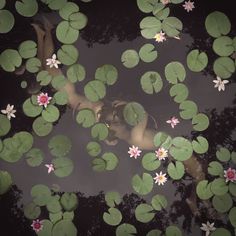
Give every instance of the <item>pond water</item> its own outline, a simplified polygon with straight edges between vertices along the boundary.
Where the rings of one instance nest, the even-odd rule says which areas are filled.
[[[207,15],[215,10],[221,11],[229,17],[232,24],[231,35],[235,36],[236,30],[235,22],[236,18],[233,7],[223,1],[207,1],[199,0],[195,2],[195,9],[189,13],[185,12],[180,6],[176,5],[171,6],[171,12],[183,22],[184,26],[180,41],[172,37],[163,43],[157,43],[153,40],[144,39],[140,34],[139,23],[146,15],[139,10],[135,1],[119,0],[120,1],[94,0],[88,3],[77,1],[81,10],[88,18],[88,24],[75,44],[79,51],[79,63],[86,68],[86,78],[83,82],[76,85],[77,92],[83,93],[83,87],[88,81],[93,79],[96,68],[104,64],[113,64],[119,72],[119,78],[114,86],[108,87],[106,100],[123,99],[129,101],[135,101],[143,105],[146,111],[155,118],[159,131],[165,132],[172,136],[184,136],[191,140],[197,135],[192,129],[191,120],[183,120],[173,129],[165,122],[172,116],[179,116],[179,105],[173,101],[169,94],[170,85],[164,80],[164,86],[161,92],[155,95],[145,94],[141,88],[139,80],[146,71],[157,71],[164,78],[165,66],[172,61],[180,61],[187,70],[187,77],[185,83],[189,90],[189,100],[195,101],[198,106],[199,111],[207,114],[210,120],[210,125],[206,131],[200,132],[209,141],[209,149],[207,153],[199,156],[205,171],[210,160],[214,160],[217,145],[225,146],[231,150],[235,150],[235,129],[236,125],[235,118],[236,113],[235,104],[236,93],[235,74],[233,74],[224,92],[218,92],[213,83],[215,76],[212,68],[212,64],[216,57],[211,48],[212,39],[205,30],[204,22]],[[144,173],[140,158],[136,160],[129,157],[127,153],[129,145],[121,140],[115,147],[102,144],[103,151],[110,151],[115,153],[119,159],[119,166],[113,171],[96,172],[92,168],[92,158],[88,154],[85,147],[91,139],[90,130],[79,126],[71,108],[65,107],[60,110],[62,114],[59,120],[54,126],[53,131],[47,136],[42,138],[34,135],[34,146],[45,151],[45,161],[51,158],[47,145],[51,137],[58,134],[67,135],[71,140],[73,146],[69,155],[74,164],[73,174],[65,178],[59,178],[54,175],[48,175],[44,165],[34,168],[30,167],[23,158],[14,164],[0,160],[0,170],[6,170],[11,174],[14,181],[14,187],[7,193],[0,197],[0,204],[1,208],[0,217],[3,227],[1,235],[8,236],[17,235],[21,236],[35,235],[30,226],[30,221],[25,218],[21,207],[31,201],[30,190],[36,184],[44,184],[48,186],[59,185],[61,192],[73,192],[78,193],[79,205],[75,213],[74,221],[78,231],[78,235],[115,235],[115,228],[104,223],[102,219],[103,212],[107,209],[105,204],[103,192],[118,191],[124,198],[120,208],[124,221],[134,225],[141,236],[156,228],[164,230],[167,225],[172,224],[178,225],[185,235],[197,236],[202,233],[199,227],[207,219],[204,214],[199,217],[194,217],[184,199],[190,194],[192,179],[188,176],[180,181],[169,181],[163,186],[155,185],[152,193],[146,196],[138,196],[134,191],[131,184],[132,176]],[[25,117],[22,110],[22,103],[30,96],[27,89],[22,89],[20,85],[22,80],[27,80],[28,84],[34,85],[35,76],[26,74],[19,76],[0,70],[0,108],[2,109],[9,103],[15,105],[17,111],[16,118],[11,120],[12,128],[8,136],[10,137],[16,132],[25,130],[32,132],[32,119]],[[154,194],[162,194],[166,196],[168,203],[168,207],[156,215],[155,219],[146,225],[136,221],[134,215],[134,209],[143,200],[149,202]],[[120,59],[123,52],[128,49],[139,49],[144,43],[154,43],[159,57],[152,63],[140,62],[138,66],[132,69],[125,68]],[[15,48],[23,41],[27,39],[35,40],[36,36],[29,25],[32,19],[24,19],[17,22],[11,33],[4,35],[0,35],[0,51],[9,48]],[[208,53],[209,63],[204,72],[196,73],[187,69],[186,57],[189,51],[197,48]],[[58,13],[48,12],[41,8],[42,12],[56,25],[59,21]],[[216,220],[215,226],[224,226],[224,221]],[[11,0],[8,7],[14,11]],[[148,126],[154,127],[151,118]],[[228,229],[232,232],[232,227],[228,225]],[[42,213],[47,216],[46,212]]]

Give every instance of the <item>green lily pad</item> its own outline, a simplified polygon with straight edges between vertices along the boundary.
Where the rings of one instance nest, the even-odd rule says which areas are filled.
[[[8,33],[13,27],[15,23],[15,20],[13,15],[10,11],[6,10],[0,10],[0,33]]]
[[[36,205],[41,206],[45,206],[51,198],[51,192],[49,188],[45,185],[39,184],[35,185],[34,185],[31,190],[31,195],[33,199],[33,201]]]
[[[235,165],[236,163],[236,152],[233,151],[231,154],[231,160]]]
[[[67,236],[65,235],[73,236],[77,236],[77,230],[75,226],[71,220],[64,219],[60,221],[55,224],[52,230],[52,236]]]
[[[69,158],[63,157],[58,157],[60,158],[56,158],[52,160],[52,164],[54,165],[55,170],[54,172],[57,177],[65,177],[69,176],[72,172],[74,168],[74,164],[73,163]]]
[[[179,35],[183,28],[183,24],[182,23],[178,18],[174,17],[167,17],[167,18],[163,20],[162,25],[163,26],[161,26],[164,32],[170,37],[174,37]]]
[[[89,155],[93,157],[94,157],[98,156],[101,152],[101,145],[99,143],[91,141],[91,142],[88,143],[86,147],[86,149]]]
[[[136,125],[144,119],[145,115],[146,114],[144,109],[142,105],[138,103],[134,102],[129,102],[131,103],[126,104],[123,110],[123,115],[125,120],[129,125],[134,126]]]
[[[55,93],[54,96],[54,97],[56,104],[61,105],[66,105],[68,102],[68,95],[66,91],[59,91]]]
[[[230,210],[229,215],[229,219],[232,226],[236,228],[236,207],[234,207]]]
[[[57,195],[54,196],[53,195],[47,203],[46,206],[47,210],[51,213],[56,213],[61,212],[62,208],[60,203],[59,201],[60,197]]]
[[[150,153],[146,153],[143,157],[142,160],[142,164],[143,168],[149,171],[153,171],[159,168],[161,163],[157,158],[155,154],[156,153],[148,152]]]
[[[64,212],[63,215],[63,219],[73,220],[74,218],[74,212],[73,211],[71,212]]]
[[[211,190],[211,183],[207,183],[209,182],[207,180],[203,180],[201,181],[197,184],[196,191],[199,198],[203,200],[207,200],[211,198],[213,195],[212,191]]]
[[[5,115],[0,114],[0,136],[4,136],[5,135],[10,131],[11,125],[10,121],[8,119]]]
[[[150,231],[149,231],[146,236],[161,236],[162,234],[163,233],[159,230],[155,229]]]
[[[98,141],[105,140],[107,137],[109,132],[107,126],[103,123],[98,123],[94,125],[91,130],[91,136],[95,139],[100,140]]]
[[[148,39],[152,39],[157,33],[161,31],[161,21],[157,19],[158,18],[151,16],[147,16],[149,17],[146,17],[140,22],[141,34],[144,38]]]
[[[30,203],[24,206],[24,213],[25,217],[31,220],[37,219],[41,213],[41,211],[40,207],[36,205],[36,204],[32,202],[33,203]]]
[[[154,196],[153,195],[151,202],[153,208],[158,211],[162,211],[161,210],[166,208],[168,203],[166,197],[163,195],[158,194]]]
[[[198,114],[194,116],[192,120],[193,128],[194,130],[198,131],[202,131],[207,129],[209,125],[209,121],[208,117],[204,114],[202,113],[198,113]]]
[[[72,13],[69,17],[69,23],[71,27],[77,30],[80,30],[84,28],[87,24],[88,20],[87,16],[80,12],[75,12],[77,13]]]
[[[118,78],[118,72],[115,66],[108,64],[104,64],[106,65],[101,66],[96,69],[95,75],[95,79],[102,81],[104,84],[111,85],[115,84]]]
[[[18,50],[21,57],[25,59],[31,58],[36,56],[37,52],[37,45],[34,41],[30,40],[29,40],[22,42],[19,46]]]
[[[174,160],[183,161],[187,160],[192,156],[193,152],[193,151],[191,143],[186,139],[182,137],[177,137],[172,140],[172,145],[169,150],[170,154],[176,159]]]
[[[225,179],[221,178],[217,178],[216,180],[215,178],[211,185],[211,189],[212,193],[218,196],[220,196],[225,195],[228,191],[228,186],[225,181]]]
[[[62,157],[66,155],[70,152],[72,146],[71,141],[67,136],[63,135],[56,135],[49,140],[48,147],[50,151],[51,155],[55,156],[56,157]]]
[[[165,76],[168,82],[172,84],[176,84],[179,82],[177,81],[183,82],[185,80],[186,76],[186,72],[184,66],[179,62],[175,61],[166,65],[165,70]]]
[[[50,212],[49,214],[49,218],[53,224],[54,224],[61,220],[62,218],[62,212],[60,211],[56,213],[52,213]]]
[[[83,81],[85,79],[86,73],[85,69],[82,65],[78,64],[73,64],[75,65],[70,66],[67,71],[67,76],[68,80],[72,82],[73,83],[77,82],[78,81]]]
[[[33,144],[33,135],[32,137],[31,133],[24,131],[23,131],[16,133],[13,137],[13,138],[15,142],[16,144],[17,142],[17,148],[18,152],[22,153],[23,154],[27,152],[32,148]]]
[[[52,232],[53,225],[52,222],[46,219],[45,221],[44,219],[42,223],[43,227],[37,234],[39,236],[51,236]]]
[[[211,236],[232,236],[232,234],[230,233],[231,232],[223,228],[216,228],[216,230],[211,233]]]
[[[153,179],[151,175],[147,173],[143,173],[142,177],[141,177],[138,175],[137,174],[133,176],[132,181],[132,186],[135,191],[139,194],[141,195],[145,195],[151,192],[153,188]]]
[[[201,52],[197,49],[193,50],[187,55],[187,65],[190,70],[194,72],[199,72],[201,71],[207,66],[208,62],[208,58],[206,53],[205,52]]]
[[[13,182],[12,179],[11,175],[6,171],[0,171],[0,195],[4,194],[5,193],[9,190],[12,185]]]
[[[155,46],[153,44],[147,43],[148,44],[144,44],[140,49],[139,52],[139,56],[141,60],[147,63],[153,62],[157,57],[158,55],[157,51],[155,50]]]
[[[184,166],[181,161],[176,161],[174,165],[174,163],[169,163],[167,169],[168,174],[172,179],[177,180],[181,179],[184,175],[185,174],[185,170]]]
[[[124,223],[120,225],[116,228],[116,236],[133,236],[137,234],[137,230],[136,229],[133,225],[125,223]]]
[[[208,173],[214,176],[218,176],[223,174],[224,172],[224,170],[222,164],[216,161],[213,161],[209,163],[208,169]]]
[[[57,90],[58,90],[64,87],[66,84],[67,83],[65,78],[64,75],[58,75],[54,77],[53,78],[51,82],[52,86],[52,87],[56,89]]]
[[[18,52],[19,51],[17,51],[13,49],[7,49],[3,51],[0,56],[0,62],[1,66],[4,70],[8,72],[12,72],[15,71],[15,68],[20,66],[22,62],[22,59]],[[5,10],[1,10],[0,12],[0,16],[1,16],[1,12]]]
[[[118,223],[119,225],[122,219],[122,215],[120,211],[118,209],[114,208],[109,208],[108,211],[110,213],[104,212],[103,216],[103,220],[108,224],[114,226],[118,225]]]
[[[182,236],[182,233],[180,229],[176,226],[172,225],[173,226],[168,226],[166,229],[166,231],[165,236]]]
[[[153,9],[153,14],[157,19],[162,20],[166,19],[169,16],[170,12],[170,8],[165,6],[164,4],[160,3],[156,3]]]
[[[235,71],[235,67],[234,62],[231,58],[227,57],[220,57],[216,59],[213,65],[213,69],[216,75],[223,79],[226,79],[231,77],[231,76]]]
[[[34,73],[38,72],[41,66],[41,61],[37,58],[33,57],[35,58],[29,58],[26,62],[26,70],[30,72],[30,73]]]
[[[201,136],[198,136],[196,139],[198,140],[194,140],[192,141],[192,145],[194,152],[195,152],[199,154],[203,154],[207,152],[209,147],[209,145],[207,139]]]
[[[99,100],[104,98],[106,94],[106,88],[103,82],[102,82],[98,80],[94,80],[89,82],[85,85],[84,90],[85,95],[90,101],[95,102],[99,101]]]
[[[108,170],[114,170],[117,166],[119,161],[117,157],[114,153],[110,152],[107,152],[102,155],[102,159],[105,160],[106,164],[106,165],[105,169]]]
[[[100,158],[95,158],[92,162],[92,167],[94,171],[102,172],[103,171],[106,169],[106,161]]]
[[[137,220],[143,223],[147,223],[151,221],[154,218],[155,214],[153,211],[154,210],[153,207],[147,204],[140,204],[136,207],[135,212],[135,216]]]
[[[22,81],[20,86],[22,86],[20,87],[24,89],[27,88],[27,84],[28,85],[26,81]]]
[[[0,0],[0,9],[4,8],[6,4],[6,0]]]
[[[233,201],[231,197],[227,192],[225,195],[218,196],[214,196],[212,200],[213,207],[219,212],[222,213],[224,213],[228,212],[233,205]]]
[[[68,0],[50,0],[48,6],[50,9],[55,10],[59,10],[61,9],[66,5],[67,1]]]
[[[226,148],[221,147],[216,153],[216,155],[217,159],[221,161],[222,162],[228,162],[230,160],[231,156],[230,151]]]
[[[57,25],[56,32],[57,39],[61,42],[65,44],[72,44],[76,42],[79,36],[79,32],[78,30],[73,28],[70,24],[70,22],[66,21],[62,21]]]
[[[79,11],[79,6],[76,4],[72,2],[67,2],[59,11],[59,15],[65,20],[69,20],[70,15],[73,13],[75,13]]]
[[[95,115],[93,111],[89,109],[81,109],[78,113],[76,117],[76,119],[77,123],[82,125],[84,128],[88,128],[94,125],[94,124],[96,120],[95,119]]]
[[[52,76],[50,75],[48,71],[45,71],[44,70],[40,71],[37,75],[36,80],[41,83],[40,84],[40,85],[45,86],[49,84],[50,84],[51,80],[52,80]]]
[[[61,204],[64,209],[64,210],[69,211],[67,212],[73,211],[77,208],[78,204],[78,199],[75,193],[64,193],[61,198],[60,200]]]
[[[184,101],[179,105],[180,113],[179,113],[181,118],[184,119],[190,119],[194,117],[197,113],[198,112],[198,108],[195,102],[189,100],[185,100],[187,101]]]
[[[189,90],[188,90],[187,86],[181,83],[180,83],[173,85],[170,90],[170,92],[169,92],[171,97],[174,97],[174,101],[178,103],[181,103],[186,100],[189,94]]]
[[[230,182],[229,185],[229,191],[232,196],[236,197],[236,184],[232,182]]]
[[[223,13],[218,11],[214,11],[208,15],[205,21],[205,26],[208,33],[210,35],[215,38],[217,38],[223,35],[227,35],[230,32],[231,28],[231,24],[229,18]]]
[[[125,67],[130,68],[132,68],[138,65],[140,58],[139,60],[139,56],[138,54],[135,50],[131,49],[124,51],[121,57],[121,61]]]
[[[233,41],[230,37],[226,36],[222,36],[214,40],[213,47],[214,52],[220,56],[230,56],[234,51]]]
[[[115,207],[115,206],[120,204],[121,202],[121,197],[119,193],[117,192],[109,191],[111,192],[107,192],[105,195],[105,199],[106,203],[109,207]]]
[[[45,121],[53,123],[52,122],[58,121],[57,120],[59,119],[60,113],[57,107],[53,105],[48,105],[47,108],[42,111],[42,116]]]
[[[63,45],[62,44],[61,49],[59,49],[57,53],[57,58],[58,56],[59,61],[65,65],[71,65],[77,62],[79,55],[79,53],[76,47],[72,45]]]
[[[52,123],[46,121],[40,116],[34,120],[32,127],[34,131],[37,135],[41,137],[46,136],[52,131],[53,127]]]
[[[166,149],[169,149],[172,144],[172,138],[170,136],[163,132],[159,132],[154,136],[154,140],[153,141],[155,146],[158,147],[162,147]]]
[[[16,9],[19,14],[25,17],[31,17],[35,15],[38,11],[38,2],[35,0],[22,0],[20,1],[16,1],[15,6]]]
[[[137,5],[140,10],[145,13],[149,13],[153,11],[153,8],[156,2],[156,0],[137,0]]]
[[[25,153],[27,154],[25,155],[27,164],[32,167],[40,166],[43,161],[44,157],[44,154],[40,149],[36,148],[32,148],[29,152]]]
[[[23,104],[23,108],[22,106],[24,114],[29,117],[36,117],[41,114],[41,113],[43,109],[43,107],[41,106],[36,105],[32,104],[31,99],[32,98],[28,98]]]
[[[163,86],[163,83],[161,78],[159,74],[159,73],[152,71],[147,71],[141,78],[141,80],[140,80],[143,91],[148,94],[153,94],[154,92],[156,93],[160,92]]]

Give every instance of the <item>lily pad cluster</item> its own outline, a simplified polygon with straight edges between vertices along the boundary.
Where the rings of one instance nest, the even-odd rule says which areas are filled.
[[[42,222],[43,226],[41,230],[36,235],[43,236],[53,236],[64,235],[68,234],[72,236],[77,236],[77,230],[73,222],[74,216],[74,212],[78,206],[78,199],[76,194],[66,192],[61,195],[51,190],[45,185],[41,184],[38,184],[33,186],[31,190],[32,202],[24,206],[24,213],[25,217],[31,220],[36,220],[34,219],[42,218],[41,213],[43,209],[47,210],[49,214],[49,219],[43,219]]]

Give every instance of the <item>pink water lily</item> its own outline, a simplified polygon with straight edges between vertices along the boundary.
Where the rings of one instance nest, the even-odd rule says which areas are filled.
[[[55,170],[54,165],[52,164],[45,164],[45,167],[49,168],[48,169],[48,174]]]
[[[178,119],[179,118],[173,117],[171,119],[166,121],[166,123],[170,124],[173,129],[178,123],[180,123]]]
[[[162,4],[165,5],[169,4],[170,2],[170,0],[161,0]]]
[[[167,150],[162,147],[160,148],[159,149],[155,151],[156,157],[160,160],[165,160],[166,157],[168,157],[168,150]]]
[[[184,9],[188,12],[193,10],[195,8],[194,4],[195,3],[190,1],[190,0],[189,1],[185,1],[185,3],[183,5]]]
[[[163,174],[162,175],[162,171],[158,174],[159,173],[155,173],[156,175],[153,179],[156,181],[154,182],[159,184],[157,185],[165,185],[163,184],[167,181],[166,174],[167,173]]]
[[[154,36],[155,41],[159,42],[157,43],[161,42],[166,41],[166,37],[164,32],[162,31],[161,31]]]
[[[43,106],[46,108],[48,104],[49,104],[51,99],[53,98],[51,97],[49,97],[47,93],[39,93],[41,94],[37,96],[37,99],[38,105]]]
[[[228,170],[224,170],[224,177],[226,178],[226,182],[231,181],[232,182],[236,181],[236,170],[231,168],[226,169]]]
[[[42,225],[43,221],[41,219],[41,221],[38,219],[32,221],[34,222],[32,223],[31,226],[36,233],[37,233],[43,229],[43,223]]]
[[[138,157],[138,155],[139,157],[142,151],[140,150],[139,149],[139,148],[134,146],[133,144],[132,147],[129,147],[128,155],[129,153],[130,157],[134,157],[136,160]]]

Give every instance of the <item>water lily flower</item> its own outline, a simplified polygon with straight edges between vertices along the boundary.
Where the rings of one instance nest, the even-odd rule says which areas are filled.
[[[215,231],[216,229],[214,226],[214,222],[212,223],[211,224],[208,220],[206,224],[204,223],[202,223],[202,227],[199,228],[203,231],[205,231],[205,236],[209,236],[211,232],[211,231]]]
[[[171,119],[166,121],[166,123],[170,124],[173,129],[178,123],[180,123],[178,119],[179,118],[173,117]]]
[[[232,182],[236,181],[236,170],[231,168],[226,169],[228,170],[224,170],[224,177],[226,178],[226,182],[231,181]]]
[[[161,0],[161,1],[163,5],[168,5],[166,4],[170,3],[170,0]]]
[[[140,157],[141,152],[142,151],[138,149],[140,148],[134,146],[133,144],[131,148],[130,146],[129,149],[128,154],[131,156],[129,157],[134,157],[136,160],[139,155]]]
[[[16,117],[14,113],[16,113],[16,110],[14,110],[14,105],[12,105],[8,104],[5,110],[1,110],[2,113],[7,115],[7,117],[10,121],[12,117],[15,118]]]
[[[47,93],[39,93],[41,94],[37,96],[37,99],[38,105],[43,106],[46,108],[52,98],[53,97],[49,97]]]
[[[218,88],[218,91],[222,91],[220,90],[224,91],[225,89],[225,84],[229,83],[229,80],[224,79],[223,81],[218,75],[216,80],[213,80],[213,81],[215,84],[215,86],[213,87]]]
[[[184,1],[186,2],[182,5],[187,12],[194,10],[192,9],[195,8],[194,3],[195,2],[191,2],[190,0],[188,1]]]
[[[55,170],[54,165],[52,164],[45,164],[45,167],[49,168],[48,169],[48,174]]]
[[[162,171],[158,174],[157,172],[156,175],[153,179],[156,181],[154,182],[159,184],[157,185],[164,185],[164,184],[167,180],[166,176],[165,178],[166,174],[167,173],[163,174],[162,175]]]
[[[156,157],[160,160],[165,160],[166,157],[168,157],[168,150],[167,150],[162,147],[160,148],[156,151],[155,150]]]
[[[60,61],[56,59],[56,54],[54,54],[53,53],[52,58],[50,58],[46,59],[47,64],[45,64],[50,66],[51,69],[53,67],[58,68],[58,64],[62,64],[61,63]]]
[[[162,31],[161,31],[154,36],[155,41],[159,42],[157,43],[161,42],[166,41],[166,37],[164,32]]]
[[[38,219],[35,220],[33,220],[33,224],[32,222],[31,226],[36,233],[37,233],[42,230],[43,226],[42,222],[43,224],[43,221],[41,221]]]

